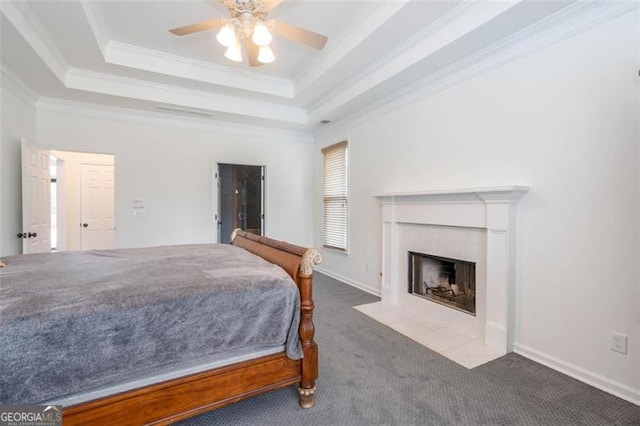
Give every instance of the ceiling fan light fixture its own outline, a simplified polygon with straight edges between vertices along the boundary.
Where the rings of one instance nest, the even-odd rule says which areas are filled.
[[[237,44],[237,40],[234,26],[230,23],[226,23],[221,29],[218,33],[216,37],[217,41],[222,45],[229,48]]]
[[[264,24],[259,22],[255,25],[253,29],[252,40],[256,45],[263,47],[268,45],[272,40],[272,36],[267,28]]]
[[[275,56],[271,48],[267,46],[264,46],[259,48],[258,61],[264,64],[270,63],[274,61],[275,60]]]
[[[239,43],[235,43],[227,49],[224,55],[227,58],[232,61],[237,62],[242,62],[242,56],[241,49]]]
[[[228,8],[229,18],[217,18],[168,30],[174,35],[181,36],[219,28],[216,38],[218,42],[226,48],[225,57],[232,61],[243,62],[241,46],[245,49],[249,64],[253,67],[273,62],[276,57],[269,46],[275,34],[276,35],[321,51],[327,43],[328,37],[295,25],[280,21],[269,19],[269,13],[283,0],[219,0]]]

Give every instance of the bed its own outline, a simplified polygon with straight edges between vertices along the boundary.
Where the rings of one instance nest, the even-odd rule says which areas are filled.
[[[18,283],[22,275],[36,274],[20,263],[28,259],[40,259],[32,269],[55,279],[56,267],[45,266],[52,256],[6,258],[7,267],[0,270],[3,333],[0,337],[0,354],[3,358],[3,389],[24,390],[32,393],[4,392],[2,403],[42,403],[63,405],[64,424],[167,424],[272,390],[298,384],[299,402],[304,409],[314,406],[315,381],[318,375],[318,350],[314,339],[312,284],[313,267],[322,261],[321,252],[237,230],[232,235],[232,245],[178,246],[180,255],[170,256],[174,248],[165,248],[94,252],[75,259],[73,265],[91,285],[82,287],[81,295],[69,298],[65,286],[35,287],[27,298]],[[199,273],[191,261],[223,249],[229,251],[228,258],[205,265]],[[131,336],[138,336],[136,330],[122,329],[133,323],[143,328],[149,324],[148,336],[120,342]],[[243,281],[232,285],[226,281],[231,271],[242,269]],[[111,364],[110,352],[121,358],[127,350],[134,355],[123,364]],[[56,299],[99,300],[94,304],[52,303]],[[137,375],[147,358],[155,362],[151,372]],[[123,276],[99,270],[125,264]],[[80,363],[70,371],[61,371],[72,357],[80,358]],[[216,312],[216,324],[189,323],[200,318],[208,320]],[[64,395],[56,391],[57,382],[69,379],[59,387],[74,391]],[[144,289],[147,281],[159,290],[149,296]],[[42,343],[47,345],[47,364],[42,367]],[[53,376],[50,386],[20,385],[25,382],[46,383]],[[62,325],[73,331],[63,338],[58,332]],[[126,345],[123,354],[113,349],[114,342]],[[217,327],[222,327],[228,335],[220,342]],[[82,333],[94,336],[86,349]],[[150,263],[158,251],[163,259],[161,263]],[[75,342],[81,347],[69,353],[63,352]],[[81,330],[85,323],[93,323],[90,333]],[[215,282],[216,294],[209,294],[210,281]],[[227,309],[228,300],[235,300],[239,306]],[[191,278],[177,284],[174,276]],[[55,307],[46,310],[40,307],[48,303]],[[288,287],[292,287],[295,297],[289,296]],[[135,285],[120,283],[132,279]],[[78,281],[72,274],[69,283]],[[27,282],[37,281],[32,275]]]

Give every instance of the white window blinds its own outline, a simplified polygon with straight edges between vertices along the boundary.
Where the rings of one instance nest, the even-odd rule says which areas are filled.
[[[324,185],[323,246],[330,248],[346,251],[347,247],[348,191],[347,142],[346,141],[324,148],[322,151],[324,159],[323,164]]]

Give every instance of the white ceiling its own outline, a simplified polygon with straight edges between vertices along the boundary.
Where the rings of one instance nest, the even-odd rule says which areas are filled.
[[[91,0],[37,1],[0,1],[3,71],[17,78],[44,100],[53,98],[156,112],[159,105],[210,113],[212,120],[311,132],[322,119],[338,121],[374,104],[382,102],[398,93],[410,92],[417,83],[442,77],[451,69],[481,53],[485,54],[526,29],[576,8],[573,1],[396,1],[336,1],[308,0],[284,1],[270,13],[270,18],[288,22],[328,36],[330,42],[320,51],[276,37],[271,45],[277,57],[274,63],[256,67],[229,61],[223,56],[224,48],[215,41],[215,30],[181,37],[168,33],[169,29],[229,15],[223,5],[213,1],[95,1]]]

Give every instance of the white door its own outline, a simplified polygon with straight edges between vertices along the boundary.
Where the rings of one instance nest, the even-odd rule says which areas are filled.
[[[22,138],[22,219],[23,227],[18,235],[23,239],[23,254],[51,252],[50,231],[51,212],[50,207],[50,187],[51,183],[49,170],[50,162],[50,151],[26,144],[26,140]]]
[[[82,250],[110,249],[115,247],[114,208],[114,165],[81,164],[81,246]]]

